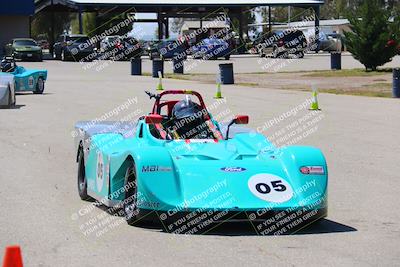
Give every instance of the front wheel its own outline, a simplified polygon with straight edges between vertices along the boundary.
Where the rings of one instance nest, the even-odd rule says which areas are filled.
[[[125,198],[123,202],[123,207],[124,215],[125,219],[129,225],[133,225],[137,222],[139,211],[137,204],[137,179],[136,174],[135,165],[133,161],[129,161],[128,164],[125,175]]]
[[[35,94],[42,94],[44,90],[44,81],[42,77],[39,77],[36,85],[36,89],[32,92]]]
[[[78,192],[81,199],[86,201],[92,199],[88,196],[87,191],[87,180],[85,172],[85,168],[84,157],[83,149],[82,146],[79,150],[78,163],[78,171],[77,178]]]

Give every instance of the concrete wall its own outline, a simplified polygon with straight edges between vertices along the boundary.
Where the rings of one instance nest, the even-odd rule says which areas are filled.
[[[29,38],[29,16],[19,15],[0,15],[0,56],[3,56],[3,48],[11,39],[16,38],[22,37]]]

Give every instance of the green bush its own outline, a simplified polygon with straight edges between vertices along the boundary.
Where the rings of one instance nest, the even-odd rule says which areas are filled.
[[[354,12],[348,14],[347,18],[348,18],[351,24],[351,28],[352,32],[345,32],[347,49],[352,53],[354,58],[358,60],[365,66],[366,70],[376,70],[378,66],[382,66],[386,63],[391,61],[396,52],[397,41],[393,39],[393,28],[390,21],[391,11],[386,9],[382,4],[380,0],[364,0],[360,6],[356,8]]]

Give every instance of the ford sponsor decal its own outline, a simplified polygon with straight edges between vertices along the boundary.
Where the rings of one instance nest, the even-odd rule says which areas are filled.
[[[222,171],[227,172],[241,172],[246,171],[246,169],[241,167],[225,167],[221,168]]]

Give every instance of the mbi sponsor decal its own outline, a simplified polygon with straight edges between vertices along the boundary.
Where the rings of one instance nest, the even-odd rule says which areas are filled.
[[[242,172],[246,170],[245,168],[239,167],[225,167],[221,168],[222,171],[227,172]]]
[[[173,168],[169,167],[154,165],[150,165],[146,166],[143,166],[142,168],[142,172],[168,172],[172,170],[172,169]]]

